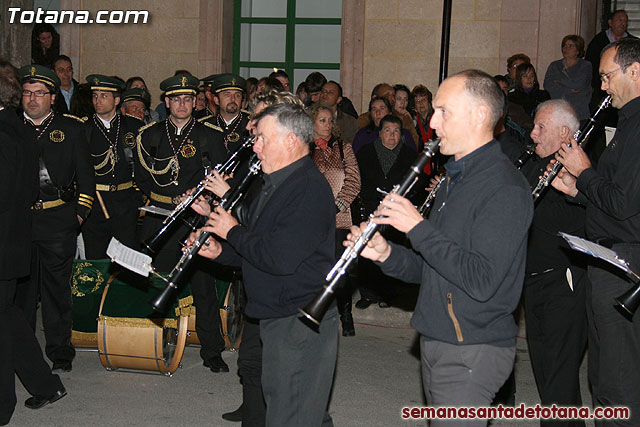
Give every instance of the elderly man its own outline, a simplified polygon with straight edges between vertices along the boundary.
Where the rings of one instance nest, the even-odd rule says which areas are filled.
[[[212,213],[204,230],[214,233],[226,242],[220,243],[212,238],[201,254],[224,264],[241,264],[248,298],[245,311],[247,315],[260,320],[260,335],[263,345],[262,385],[267,408],[266,426],[309,426],[332,425],[326,410],[334,372],[337,352],[337,311],[334,304],[328,311],[316,333],[298,320],[298,308],[306,305],[322,288],[326,274],[334,263],[335,208],[330,187],[309,156],[309,149],[314,140],[313,122],[300,106],[281,104],[268,107],[256,117],[257,125],[254,149],[262,163],[264,185],[248,211],[248,223],[240,226],[236,219],[219,207]]]
[[[130,88],[122,93],[121,98],[120,113],[135,118],[145,123],[150,104],[150,94],[146,89],[140,88]]]
[[[527,235],[533,212],[530,191],[525,180],[502,152],[498,143],[493,138],[493,129],[502,112],[504,98],[500,89],[491,76],[477,70],[467,70],[446,79],[439,88],[433,103],[434,109],[431,125],[441,139],[440,152],[452,156],[446,165],[447,179],[436,196],[429,219],[424,219],[410,201],[396,194],[386,195],[372,220],[379,224],[388,224],[407,235],[412,249],[388,242],[377,232],[361,255],[378,263],[384,273],[410,283],[421,283],[421,289],[411,324],[420,332],[423,381],[427,402],[435,406],[487,406],[513,369],[517,328],[512,314],[518,303],[521,292],[525,266]],[[361,234],[361,228],[352,227],[351,242]],[[468,425],[486,425],[486,420],[472,420]],[[439,420],[432,420],[431,425],[440,425]]]
[[[637,271],[640,259],[640,178],[638,166],[640,162],[640,147],[638,140],[640,133],[640,39],[624,38],[608,45],[603,51],[600,62],[601,88],[612,96],[611,106],[619,110],[618,127],[612,140],[603,153],[596,168],[592,166],[587,156],[578,144],[562,145],[556,157],[566,168],[552,183],[555,188],[587,204],[585,229],[588,238],[613,249]],[[632,283],[618,274],[616,270],[599,263],[591,263],[587,273],[593,288],[587,292],[587,313],[589,325],[589,376],[595,406],[627,406],[631,411],[632,419],[611,421],[614,425],[637,425],[640,418],[640,365],[640,316],[636,315],[632,322],[616,311],[614,299],[628,290]]]
[[[94,198],[95,187],[90,155],[81,122],[77,119],[57,114],[51,109],[55,101],[55,95],[59,80],[53,71],[41,66],[32,65],[21,67],[23,120],[30,143],[38,146],[40,186],[38,200],[32,206],[33,213],[31,277],[18,287],[16,300],[35,331],[36,323],[36,308],[40,297],[46,342],[45,352],[53,364],[53,371],[71,371],[75,351],[70,341],[72,322],[71,292],[69,284],[76,247],[76,238],[79,227],[90,213]]]
[[[531,361],[542,405],[582,406],[579,379],[579,369],[587,342],[587,326],[585,302],[587,284],[585,256],[569,249],[565,241],[558,235],[558,231],[584,236],[585,209],[566,200],[562,193],[551,188],[536,203],[532,225],[529,234],[524,294],[524,304],[527,323],[527,339]],[[570,142],[579,125],[578,117],[568,102],[563,100],[552,100],[538,105],[531,137],[536,145],[535,154],[521,169],[533,189],[547,166],[562,144]],[[568,426],[585,425],[581,419],[562,423]],[[558,425],[557,421],[541,420],[541,425]]]

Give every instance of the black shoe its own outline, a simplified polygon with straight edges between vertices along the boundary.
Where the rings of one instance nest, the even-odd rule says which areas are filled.
[[[355,329],[352,316],[351,313],[348,313],[343,316],[341,316],[342,332],[342,336],[347,337],[351,336],[355,336]]]
[[[61,389],[56,391],[53,395],[47,397],[37,396],[33,396],[25,401],[25,406],[30,409],[38,409],[43,407],[50,403],[53,403],[65,396],[67,394],[66,390],[63,386]]]
[[[53,364],[52,368],[52,372],[57,373],[64,372],[68,372],[72,371],[72,362],[70,361],[55,361]]]
[[[222,358],[220,354],[202,362],[204,366],[209,368],[212,372],[216,373],[225,372],[229,372],[229,368]]]
[[[369,306],[374,302],[370,300],[365,298],[361,298],[357,303],[356,301],[355,307],[359,309],[365,309],[369,307]]]
[[[224,413],[221,417],[225,420],[233,422],[238,422],[242,421],[242,404],[239,408],[232,412]]]

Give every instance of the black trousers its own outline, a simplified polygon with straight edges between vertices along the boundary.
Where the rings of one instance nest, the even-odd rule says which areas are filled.
[[[596,425],[637,426],[640,421],[640,316],[637,312],[632,321],[618,312],[614,298],[618,297],[631,288],[633,284],[619,270],[607,264],[602,263],[589,267],[588,274],[590,285],[587,295],[587,312],[589,327],[588,343],[589,347],[588,366],[590,383],[592,387],[593,403],[595,407],[610,406],[625,406],[631,410],[631,420],[595,420]],[[613,245],[613,249],[622,258],[630,262],[632,267],[640,264],[640,245],[625,245]]]
[[[50,361],[72,361],[76,353],[71,343],[72,315],[72,305],[70,281],[76,248],[78,223],[73,205],[65,205],[60,209],[38,212],[34,215],[31,260],[31,276],[19,283],[16,294],[15,302],[22,310],[31,327],[35,332],[38,297],[42,308],[42,318],[46,341],[45,352]]]
[[[242,427],[261,427],[265,426],[266,406],[263,395],[261,378],[262,374],[262,344],[260,338],[260,325],[258,320],[245,316],[244,322],[242,339],[238,353],[238,372],[241,378],[243,389],[242,418]]]
[[[582,406],[579,378],[579,369],[587,345],[587,323],[585,301],[588,282],[586,271],[582,269],[571,267],[571,279],[573,291],[569,285],[566,269],[559,269],[525,278],[524,304],[529,351],[534,374],[542,405]],[[563,421],[541,420],[540,425],[584,426],[584,420]]]
[[[13,302],[16,289],[16,280],[0,280],[0,423],[7,423],[11,418],[16,404],[15,385],[15,376],[17,375],[29,393],[33,395],[49,396],[62,387],[62,383],[57,375],[52,374],[49,366],[44,359],[42,351],[33,331],[23,313]]]
[[[138,213],[138,207],[142,205],[141,196],[139,192],[133,189],[129,189],[113,192],[100,191],[110,218],[106,219],[96,196],[91,213],[83,225],[82,230],[86,258],[92,260],[107,258],[106,251],[111,238],[114,237],[123,244],[137,250],[136,232]]]
[[[203,360],[208,360],[214,356],[218,355],[225,349],[225,344],[221,334],[219,305],[215,282],[216,265],[209,260],[197,256],[190,266],[185,281],[190,283],[196,308],[196,331],[201,344],[200,354]],[[182,255],[182,243],[190,233],[186,226],[180,226],[177,231],[168,236],[160,250],[153,257],[153,264],[158,271],[168,273],[174,268]],[[162,219],[151,215],[145,215],[140,236],[147,238],[155,234],[160,228],[162,224]]]

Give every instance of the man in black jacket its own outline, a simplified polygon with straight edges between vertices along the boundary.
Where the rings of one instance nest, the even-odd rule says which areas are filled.
[[[561,192],[550,188],[537,200],[532,224],[529,234],[524,294],[524,302],[529,353],[542,405],[582,406],[579,378],[579,369],[587,344],[587,326],[585,300],[587,284],[585,256],[570,249],[564,239],[558,235],[559,231],[580,236],[584,235],[585,210],[581,205],[569,202]],[[551,100],[539,105],[534,121],[534,126],[531,137],[536,145],[534,157],[522,167],[521,171],[525,174],[532,188],[536,186],[546,167],[562,144],[570,142],[579,125],[578,117],[572,107],[565,100]],[[584,426],[584,420],[565,421],[563,425]],[[541,425],[559,425],[557,420],[541,420]]]
[[[263,343],[262,385],[267,408],[266,424],[276,426],[308,426],[333,425],[326,411],[337,356],[337,310],[334,304],[326,313],[317,333],[299,320],[298,308],[303,307],[322,289],[324,278],[334,262],[335,207],[330,187],[309,156],[309,147],[314,141],[313,124],[302,108],[295,105],[281,104],[269,107],[259,114],[254,149],[262,163],[265,184],[251,205],[246,225],[239,225],[236,219],[219,207],[212,213],[205,229],[225,240],[222,244],[212,238],[200,254],[224,264],[241,265],[248,299],[245,311],[247,315],[260,320],[260,337]]]
[[[601,156],[596,169],[592,166],[587,156],[578,144],[563,144],[556,157],[566,168],[552,183],[554,187],[586,204],[585,232],[589,239],[611,248],[637,272],[640,259],[640,145],[640,39],[626,38],[610,44],[603,50],[599,69],[602,89],[612,96],[611,106],[619,110],[619,121],[615,135]],[[595,406],[627,406],[631,411],[632,419],[611,421],[614,425],[637,425],[640,418],[640,365],[640,316],[636,315],[631,322],[615,309],[615,300],[633,285],[615,270],[601,263],[591,262],[588,269],[588,276],[592,286],[587,291],[587,313],[589,325],[589,377]]]
[[[224,163],[225,157],[222,131],[213,125],[195,120],[192,115],[199,80],[193,76],[180,74],[164,80],[160,86],[166,95],[165,102],[169,116],[160,123],[154,122],[141,128],[136,143],[135,155],[136,181],[142,193],[148,196],[153,205],[170,210],[175,208],[184,192],[196,186],[204,177],[205,166],[209,167]],[[215,372],[229,372],[228,367],[220,355],[225,346],[220,330],[219,304],[215,286],[212,265],[196,260],[189,274],[189,278],[196,308],[196,331],[201,344],[200,352],[204,366]],[[169,233],[154,251],[154,266],[160,271],[169,273],[181,257],[180,243],[189,235],[188,227],[181,226]],[[164,218],[154,215],[145,215],[140,233],[143,239],[149,239],[162,227]]]
[[[29,65],[20,70],[23,86],[22,106],[24,111],[22,119],[31,144],[38,146],[40,185],[38,199],[33,205],[32,256],[31,275],[28,281],[18,287],[16,300],[35,330],[36,324],[36,309],[39,295],[42,306],[42,314],[46,340],[45,352],[53,364],[53,370],[70,371],[75,352],[70,342],[72,321],[71,292],[69,284],[76,247],[77,230],[88,216],[94,200],[95,184],[88,147],[82,131],[82,123],[76,118],[58,114],[51,110],[59,80],[52,71],[41,66]]]
[[[28,407],[36,409],[63,397],[66,392],[58,376],[53,374],[44,359],[36,337],[22,311],[14,303],[17,279],[29,275],[30,267],[31,235],[31,206],[38,196],[38,154],[35,146],[28,144],[29,140],[26,131],[14,110],[20,99],[21,87],[11,66],[3,64],[0,70],[0,173],[0,180],[3,184],[0,188],[0,241],[11,242],[0,249],[0,343],[0,425],[8,424],[16,406],[15,379],[17,374],[28,392],[35,396],[25,402]]]
[[[453,157],[446,163],[447,176],[436,196],[429,218],[425,220],[408,199],[395,194],[387,195],[374,214],[374,221],[379,224],[389,224],[407,235],[413,250],[389,242],[376,233],[361,255],[378,262],[384,273],[410,283],[421,283],[421,288],[412,323],[421,335],[423,385],[429,405],[464,406],[488,406],[512,370],[515,354],[516,326],[512,314],[519,301],[524,273],[527,235],[533,212],[530,192],[526,181],[501,151],[498,142],[493,139],[493,129],[503,110],[503,94],[489,74],[475,70],[467,70],[446,79],[441,85],[434,100],[434,113],[430,124],[441,139],[440,152]],[[360,228],[352,227],[351,241],[361,234]],[[486,420],[474,420],[469,425],[486,425]],[[430,425],[439,425],[436,419]]]

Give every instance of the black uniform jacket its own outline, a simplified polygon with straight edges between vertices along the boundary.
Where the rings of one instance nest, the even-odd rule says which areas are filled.
[[[203,124],[191,118],[178,135],[176,127],[170,119],[157,123],[155,122],[141,128],[137,138],[135,155],[136,181],[138,186],[142,192],[154,200],[153,204],[157,205],[154,195],[176,199],[187,190],[196,186],[204,176],[203,163],[213,167],[219,163],[223,163],[227,156],[225,152],[221,133],[213,128],[211,124]],[[170,162],[173,157],[177,158],[178,166],[172,168]]]
[[[70,199],[76,203],[76,213],[83,218],[87,217],[93,204],[95,193],[95,182],[89,149],[83,128],[82,120],[74,116],[53,113],[36,127],[29,119],[23,119],[31,142],[37,145],[39,154],[50,176],[52,186],[45,186],[41,184],[38,199],[44,202],[60,199],[66,201],[70,194],[74,196]]]

